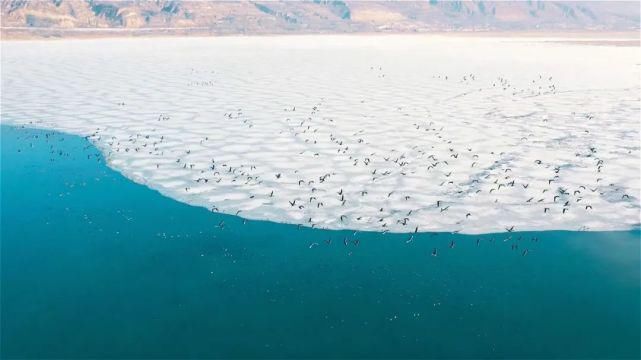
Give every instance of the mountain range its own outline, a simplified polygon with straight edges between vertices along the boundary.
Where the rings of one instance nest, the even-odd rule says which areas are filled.
[[[115,34],[170,33],[210,35],[241,34],[330,33],[386,32],[403,33],[454,31],[580,31],[586,30],[639,31],[639,1],[438,1],[340,1],[320,0],[298,1],[225,1],[137,0],[115,1],[89,0],[1,0],[0,20],[3,38],[8,38],[28,35],[45,36],[61,36],[80,33],[111,33]]]

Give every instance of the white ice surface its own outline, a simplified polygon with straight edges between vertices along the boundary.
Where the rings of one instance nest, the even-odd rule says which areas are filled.
[[[60,130],[89,137],[103,152],[110,166],[132,179],[180,201],[239,216],[326,228],[402,232],[425,231],[496,232],[514,226],[514,230],[607,230],[636,228],[640,222],[640,51],[638,47],[591,46],[544,42],[531,39],[445,38],[432,36],[294,36],[286,37],[239,37],[188,39],[144,39],[2,42],[2,123]]]

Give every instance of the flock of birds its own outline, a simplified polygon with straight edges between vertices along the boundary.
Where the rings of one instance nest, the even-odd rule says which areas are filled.
[[[325,156],[330,156],[328,149],[314,150],[316,144],[333,144],[335,154],[355,168],[367,169],[369,180],[359,189],[339,189],[335,192],[326,191],[322,186],[331,182],[337,171],[331,168],[316,177],[304,177],[295,169],[284,169],[269,176],[256,171],[258,165],[248,162],[239,164],[216,160],[213,155],[207,164],[190,161],[191,149],[185,149],[183,155],[177,155],[172,166],[190,170],[198,175],[193,178],[194,183],[214,187],[220,184],[236,184],[249,188],[270,183],[272,188],[261,187],[265,191],[248,194],[249,199],[262,199],[264,205],[283,205],[299,212],[304,224],[311,227],[322,226],[316,223],[310,208],[321,208],[330,203],[340,209],[369,197],[377,184],[395,176],[409,177],[419,171],[428,173],[432,179],[437,178],[442,194],[455,192],[459,195],[498,194],[517,188],[528,189],[532,184],[524,179],[529,174],[515,174],[506,158],[509,154],[502,152],[482,152],[474,150],[474,144],[463,147],[454,144],[452,138],[446,137],[445,124],[432,121],[417,121],[412,124],[417,136],[427,140],[432,146],[413,145],[407,153],[393,149],[374,151],[365,156],[359,147],[376,146],[367,141],[367,129],[363,128],[349,135],[331,130],[334,119],[322,116],[324,98],[309,110],[294,106],[283,109],[286,114],[287,130],[280,130],[279,136],[285,131],[310,149],[299,152],[298,156],[307,156],[310,162]],[[548,163],[543,159],[535,159],[533,165],[550,174],[538,193],[529,192],[528,197],[523,199],[523,204],[541,204],[541,213],[550,216],[564,215],[572,210],[595,211],[589,195],[615,194],[621,200],[631,200],[631,196],[613,183],[605,184],[600,174],[607,163],[600,157],[597,146],[590,146],[575,156],[590,159],[594,170],[594,181],[571,188],[555,185],[564,172],[564,166]],[[431,207],[440,213],[447,213],[454,204],[445,199],[438,199],[431,204],[420,204],[424,207],[402,211],[384,206],[390,202],[409,201],[413,194],[399,189],[387,192],[380,198],[377,216],[359,216],[350,212],[336,213],[336,223],[358,222],[376,223],[381,232],[388,232],[392,224],[409,227],[414,213]],[[89,138],[96,141],[105,141],[109,146],[108,158],[114,152],[147,152],[151,155],[164,155],[163,144],[168,139],[162,135],[138,133],[123,139],[114,137],[103,139],[99,128]],[[540,75],[531,81],[531,87],[518,89],[503,77],[499,77],[490,85],[520,96],[535,96],[557,92],[553,78]],[[254,126],[254,122],[244,115],[243,108],[223,113],[224,120],[231,122],[236,121],[250,129]],[[297,184],[299,189],[294,197],[277,200],[284,203],[273,204],[280,187],[278,183]],[[460,214],[457,224],[477,215],[470,209]],[[468,84],[476,80],[475,74],[467,74],[457,81]],[[160,114],[157,121],[170,121],[170,115]],[[211,211],[220,211],[218,204],[210,204]],[[370,68],[383,77],[382,68]],[[208,136],[200,140],[201,146],[210,141]],[[504,226],[507,232],[515,230],[514,225]],[[447,76],[434,76],[440,79],[456,81]],[[402,107],[398,107],[399,115],[407,115]],[[184,186],[184,192],[188,194],[193,187]],[[416,226],[412,226],[414,233],[423,230]],[[435,145],[448,150],[439,152]],[[168,164],[156,163],[157,169]],[[593,114],[581,114],[586,118],[591,118]],[[234,214],[242,216],[242,210],[237,210]],[[499,204],[498,196],[494,201]]]

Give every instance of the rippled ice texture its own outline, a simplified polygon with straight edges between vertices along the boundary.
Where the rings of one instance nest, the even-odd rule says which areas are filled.
[[[55,129],[90,137],[104,153],[110,165],[131,178],[178,200],[251,219],[262,219],[320,227],[401,232],[426,231],[456,231],[474,233],[514,230],[572,229],[577,230],[625,229],[639,225],[640,158],[639,147],[639,48],[561,44],[529,39],[445,38],[430,36],[295,36],[287,37],[240,37],[189,39],[147,39],[2,42],[2,122]]]

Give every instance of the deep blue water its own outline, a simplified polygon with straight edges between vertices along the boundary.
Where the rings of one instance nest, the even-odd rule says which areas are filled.
[[[152,357],[236,357],[499,358],[640,358],[640,232],[537,232],[471,236],[447,234],[418,234],[410,244],[405,235],[316,230],[267,222],[247,221],[179,203],[128,179],[107,167],[96,149],[83,138],[57,133],[1,126],[1,354],[3,358]],[[438,247],[438,257],[429,255]]]

